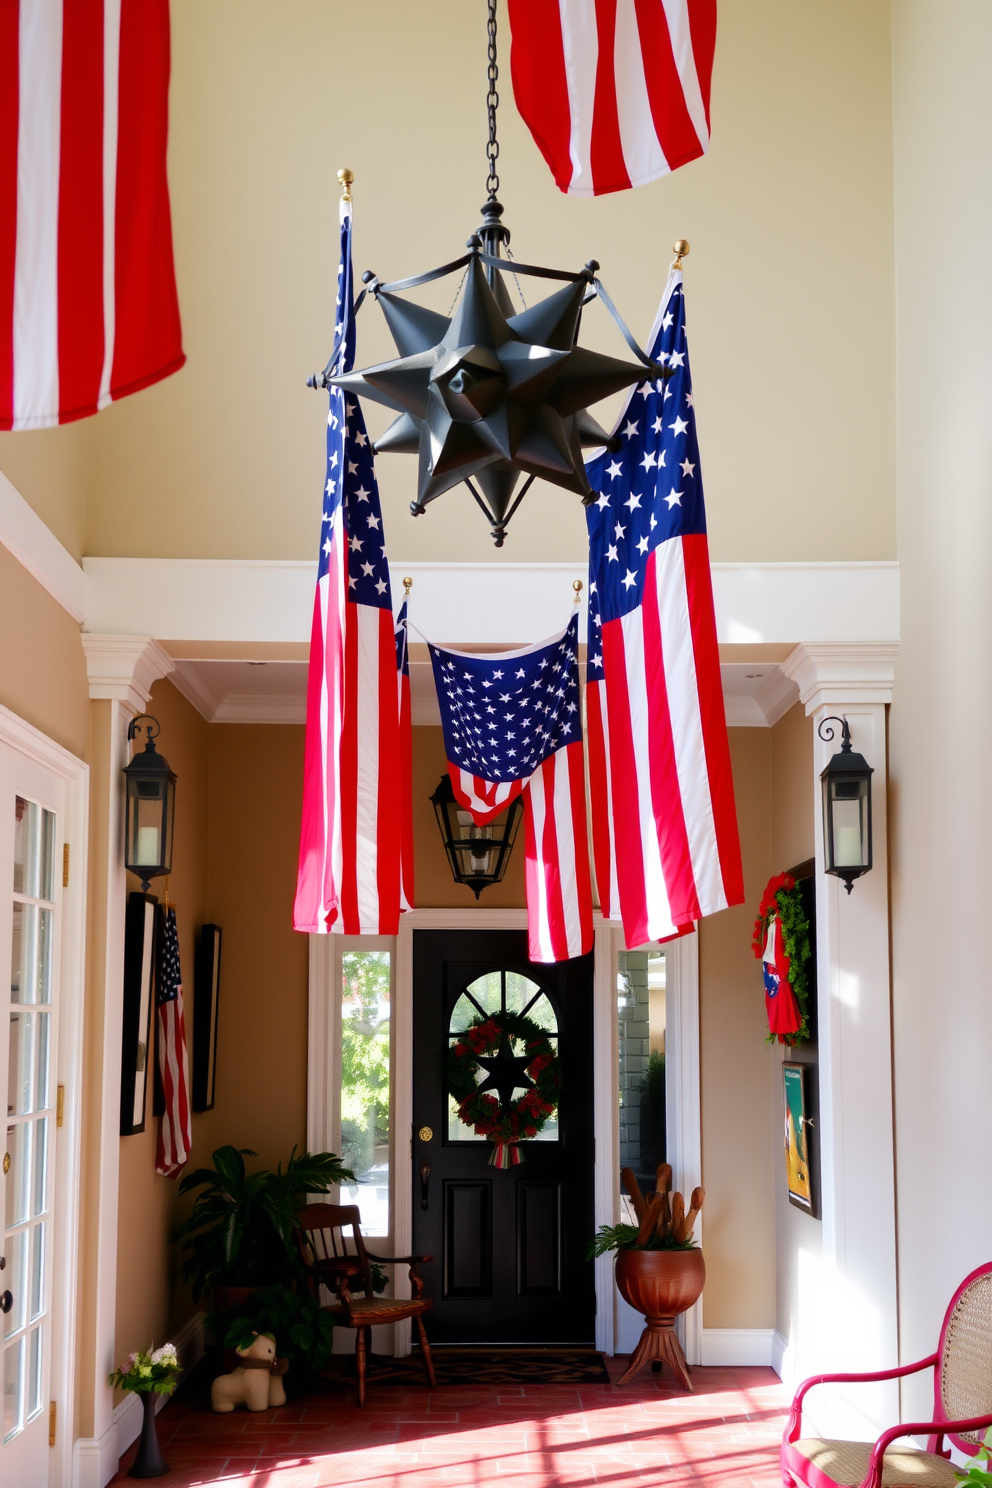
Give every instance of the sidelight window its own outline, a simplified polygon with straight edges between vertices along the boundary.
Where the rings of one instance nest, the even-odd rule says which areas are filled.
[[[535,982],[518,972],[498,970],[489,972],[471,982],[456,1000],[449,1019],[448,1034],[449,1045],[454,1044],[476,1017],[502,1012],[522,1014],[546,1031],[552,1044],[558,1046],[558,1016],[550,996]],[[478,1141],[460,1119],[454,1099],[449,1094],[447,1141],[460,1143]],[[558,1112],[547,1121],[534,1141],[559,1141]],[[513,1051],[517,1056],[524,1052],[523,1042],[513,1040]],[[480,1084],[485,1075],[481,1070],[477,1075]],[[523,1094],[523,1086],[514,1095]]]
[[[355,1183],[341,1186],[341,1203],[360,1205],[363,1234],[380,1237],[389,1234],[389,1182],[391,957],[389,951],[347,950],[341,954],[341,1084],[340,1121],[342,1161],[355,1173]]]
[[[656,948],[622,952],[618,959],[617,994],[619,1078],[619,1166],[632,1168],[643,1191],[654,1190],[656,1167],[667,1159],[666,1098],[666,961],[664,949]]]

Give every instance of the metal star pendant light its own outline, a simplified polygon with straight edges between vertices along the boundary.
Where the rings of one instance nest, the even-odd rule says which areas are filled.
[[[489,66],[488,196],[480,229],[468,239],[466,256],[411,279],[385,284],[369,271],[355,311],[369,293],[382,308],[399,357],[348,375],[332,376],[330,367],[307,381],[313,386],[335,385],[389,407],[399,415],[373,448],[419,454],[418,489],[410,511],[419,516],[436,497],[464,481],[489,520],[497,548],[503,545],[507,524],[537,476],[592,500],[582,450],[611,444],[610,437],[588,411],[592,404],[637,382],[671,375],[640,349],[597,277],[595,259],[577,273],[522,264],[501,255],[510,239],[497,198],[496,81],[496,0],[488,0]],[[606,305],[638,361],[618,360],[577,345],[583,306],[597,297]],[[464,269],[463,282],[451,318],[401,298],[400,293]],[[565,286],[529,308],[515,312],[503,278],[508,274],[564,281]]]
[[[532,1056],[515,1056],[510,1039],[503,1033],[497,1055],[487,1057],[477,1056],[477,1063],[489,1073],[486,1080],[479,1084],[477,1093],[495,1089],[502,1109],[506,1110],[511,1105],[515,1089],[526,1090],[534,1086],[534,1081],[525,1073]]]

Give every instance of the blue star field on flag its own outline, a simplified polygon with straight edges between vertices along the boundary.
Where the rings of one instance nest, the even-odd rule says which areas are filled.
[[[577,659],[578,647],[578,617],[574,614],[562,635],[532,650],[514,655],[470,656],[431,646],[431,656],[448,760],[467,773],[489,781],[505,783],[528,778],[539,764],[558,750],[581,740]]]
[[[332,529],[340,503],[344,500],[344,526],[347,545],[348,599],[355,603],[391,609],[389,574],[385,553],[381,507],[374,467],[372,447],[358,400],[335,387],[330,388],[327,427],[327,464],[318,578],[326,574],[332,553]],[[341,224],[341,266],[338,272],[335,335],[332,369],[335,374],[352,370],[355,353],[354,309],[351,270],[351,211],[346,213]]]
[[[170,906],[166,912],[161,935],[156,1002],[160,1004],[176,1000],[181,990],[182,982],[175,910]]]
[[[688,534],[705,533],[706,526],[695,419],[685,333],[684,296],[680,280],[672,290],[649,353],[656,361],[674,369],[670,378],[640,385],[632,394],[617,432],[624,442],[618,454],[604,451],[585,465],[591,486],[600,493],[598,501],[586,508],[590,547],[590,581],[587,677],[591,682],[603,678],[601,632],[602,623],[633,611],[641,602],[648,555],[666,540]]]

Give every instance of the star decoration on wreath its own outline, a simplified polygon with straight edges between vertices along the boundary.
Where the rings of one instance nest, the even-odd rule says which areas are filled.
[[[440,494],[475,475],[501,534],[520,474],[542,478],[592,500],[582,449],[610,444],[610,436],[587,411],[591,404],[645,379],[669,375],[667,370],[599,354],[575,344],[582,307],[594,278],[593,269],[518,315],[512,313],[505,291],[498,297],[490,286],[476,247],[471,254],[461,295],[451,319],[372,286],[401,356],[358,372],[327,378],[327,382],[390,407],[400,415],[373,448],[419,454],[418,494],[410,509],[417,515]]]
[[[457,1102],[459,1118],[479,1136],[495,1142],[490,1164],[503,1169],[520,1163],[519,1141],[536,1137],[557,1108],[561,1085],[560,1062],[548,1033],[534,1021],[520,1014],[502,1012],[476,1018],[457,1038],[448,1053],[446,1069],[448,1087]],[[524,1054],[514,1054],[514,1042],[524,1044]],[[480,1083],[479,1072],[487,1071],[487,1078]],[[514,1091],[522,1089],[523,1093],[513,1100]]]

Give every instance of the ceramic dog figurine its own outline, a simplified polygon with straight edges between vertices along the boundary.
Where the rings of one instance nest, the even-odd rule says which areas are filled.
[[[243,1362],[232,1372],[215,1379],[211,1387],[211,1401],[213,1410],[218,1413],[230,1413],[237,1405],[244,1404],[251,1411],[261,1411],[287,1403],[282,1377],[286,1369],[286,1361],[277,1359],[275,1339],[269,1334],[254,1334],[252,1343],[245,1349],[239,1348],[236,1353]]]

